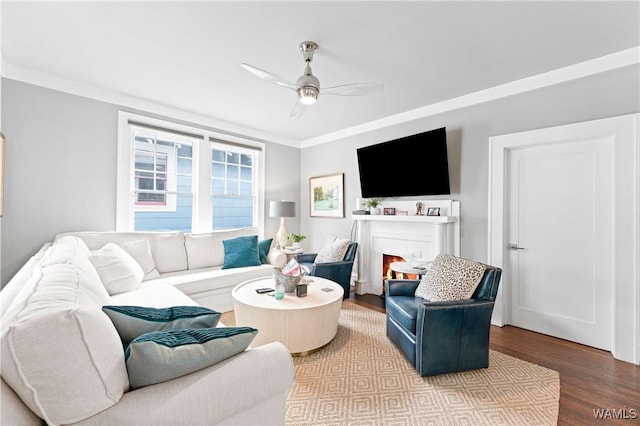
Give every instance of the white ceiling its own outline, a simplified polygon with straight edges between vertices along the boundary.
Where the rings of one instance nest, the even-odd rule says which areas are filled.
[[[264,135],[284,141],[306,141],[436,103],[628,49],[640,46],[639,1],[501,2],[367,1],[231,2],[211,1],[189,2],[1,2],[3,74],[11,79],[72,81],[85,87],[169,106],[231,124],[250,127],[246,134]],[[322,96],[299,121],[290,121],[289,113],[295,101],[295,92],[260,80],[240,67],[243,61],[294,82],[305,68],[297,45],[307,39],[320,44],[311,67],[323,86],[365,82],[384,82],[384,92],[362,97]]]

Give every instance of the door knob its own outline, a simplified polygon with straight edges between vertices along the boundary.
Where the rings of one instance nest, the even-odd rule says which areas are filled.
[[[511,250],[524,250],[524,248],[522,247],[520,247],[516,244],[509,244],[508,247]]]

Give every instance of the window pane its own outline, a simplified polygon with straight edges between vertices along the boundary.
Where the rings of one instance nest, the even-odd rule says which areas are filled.
[[[212,165],[212,177],[219,178],[224,178],[225,176],[225,168],[224,164],[214,163]]]
[[[247,154],[241,154],[241,165],[246,166],[252,166],[253,164],[252,156]]]
[[[177,161],[177,172],[180,174],[188,174],[190,175],[192,170],[191,167],[192,163],[191,159],[182,158],[178,158]]]
[[[251,180],[252,178],[252,169],[247,167],[241,167],[240,170],[240,179],[245,180]]]
[[[227,163],[234,164],[239,164],[240,156],[238,153],[227,151],[227,157],[226,159]]]
[[[152,153],[140,151],[135,152],[135,168],[142,170],[153,170],[154,166],[154,156]]]
[[[213,230],[218,229],[239,228],[253,226],[253,197],[237,197],[215,196],[212,197],[213,211]]]
[[[185,157],[192,158],[192,146],[184,143],[180,143],[177,148],[177,155],[181,157]]]
[[[187,232],[191,232],[193,202],[192,195],[166,195],[167,198],[175,197],[176,211],[169,212],[159,211],[143,211],[134,213],[134,229],[137,231],[167,231],[171,230]]]
[[[239,177],[239,169],[237,166],[229,165],[227,167],[227,178],[230,179],[238,179]]]
[[[213,149],[212,152],[212,161],[221,162],[225,162],[226,151],[215,149]]]
[[[227,182],[226,195],[239,195],[239,185],[238,181],[236,181],[228,180]]]

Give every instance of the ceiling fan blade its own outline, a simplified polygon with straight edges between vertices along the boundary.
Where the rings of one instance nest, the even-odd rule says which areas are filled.
[[[336,86],[325,88],[320,88],[320,94],[326,95],[355,96],[373,94],[382,91],[384,88],[384,84],[380,83],[358,83],[356,84],[352,84]]]
[[[300,102],[296,102],[296,103],[292,109],[290,114],[290,118],[291,120],[295,120],[299,118],[305,113],[308,108],[308,105],[303,104]]]
[[[296,86],[295,84],[285,80],[284,79],[273,74],[260,69],[245,63],[242,63],[241,66],[246,70],[258,77],[265,80],[273,83],[290,89],[296,91]]]

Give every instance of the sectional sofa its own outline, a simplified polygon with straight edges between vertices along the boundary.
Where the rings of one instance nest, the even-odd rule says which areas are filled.
[[[257,234],[255,227],[228,232],[203,234],[90,232],[61,234],[32,257],[0,292],[2,320],[1,365],[1,424],[88,424],[95,425],[154,424],[284,424],[287,392],[294,380],[293,362],[285,346],[277,342],[257,347],[248,347],[214,364],[173,379],[133,389],[130,385],[123,344],[119,331],[103,310],[104,305],[158,307],[207,305],[222,313],[229,304],[231,287],[249,278],[270,275],[274,265],[282,265],[285,259],[278,253],[266,253],[267,263],[253,266],[225,267],[225,241]],[[144,280],[134,289],[123,288],[120,275],[108,283],[99,256],[108,243],[127,249],[127,259],[135,259]],[[217,328],[231,330],[218,322]],[[106,270],[113,266],[106,262]]]

